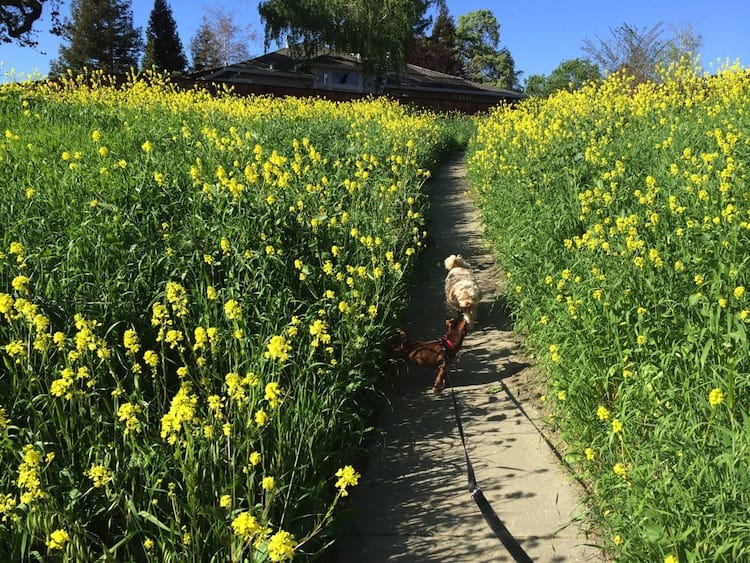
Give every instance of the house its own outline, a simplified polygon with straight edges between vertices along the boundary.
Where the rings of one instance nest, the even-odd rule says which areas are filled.
[[[304,60],[294,57],[290,49],[283,48],[244,62],[205,70],[194,74],[190,78],[200,83],[231,85],[237,94],[266,94],[300,96],[316,96],[336,100],[348,100],[377,95],[383,95],[401,102],[439,111],[459,111],[465,113],[475,113],[502,103],[513,103],[525,97],[522,93],[493,87],[409,64],[400,72],[389,73],[383,80],[367,73],[360,57],[353,55],[325,53]]]

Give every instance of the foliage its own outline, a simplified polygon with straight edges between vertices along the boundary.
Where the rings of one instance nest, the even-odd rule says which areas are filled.
[[[222,59],[219,52],[219,44],[215,39],[207,20],[204,15],[201,25],[198,28],[190,43],[190,49],[192,61],[191,66],[191,71],[196,72],[222,66]]]
[[[304,57],[312,55],[323,48],[346,53],[356,53],[362,56],[365,66],[377,74],[401,68],[405,62],[413,37],[421,35],[421,31],[430,23],[423,15],[434,0],[387,0],[383,2],[373,2],[364,0],[264,0],[258,6],[261,19],[265,27],[265,43],[267,48],[272,42],[298,47]]]
[[[442,7],[433,27],[430,37],[416,37],[408,55],[408,62],[419,66],[454,76],[463,76],[463,68],[457,56],[456,49],[456,31],[455,24],[446,7]]]
[[[561,62],[548,77],[541,75],[532,75],[526,80],[525,94],[543,97],[547,97],[558,91],[563,90],[573,91],[581,88],[588,82],[601,79],[601,74],[597,65],[585,59],[572,59]]]
[[[673,63],[677,63],[685,56],[695,56],[702,42],[701,37],[694,34],[689,27],[676,31],[673,37],[664,39],[663,35],[662,24],[658,23],[649,29],[645,28],[640,29],[625,23],[610,30],[612,37],[607,41],[596,36],[596,41],[588,39],[584,41],[582,50],[606,73],[622,71],[633,77],[636,83],[658,79],[661,68],[665,68]]]
[[[60,0],[2,0],[0,4],[0,42],[6,43],[15,41],[22,46],[36,46],[37,42],[34,37],[33,25],[41,18],[43,11],[48,11],[52,22],[52,34],[59,34],[59,10]]]
[[[203,15],[201,24],[191,42],[190,46],[193,70],[198,71],[238,63],[249,58],[248,40],[253,38],[254,34],[249,26],[241,27],[235,22],[233,14],[219,7],[208,8],[207,13]]]
[[[515,70],[515,63],[507,48],[497,49],[500,38],[498,21],[490,10],[476,10],[463,15],[459,16],[456,30],[457,46],[458,55],[463,67],[465,76],[470,79],[482,83],[490,83],[502,88],[515,89],[519,87],[519,77],[520,73]]]
[[[62,45],[59,50],[59,58],[50,65],[51,75],[61,75],[66,71],[81,72],[85,69],[94,69],[109,73],[126,73],[137,66],[143,44],[140,29],[133,26],[133,17],[130,0],[71,0],[71,19],[66,19],[62,27],[61,35],[68,45]]]
[[[383,100],[336,104],[320,100],[212,97],[201,91],[178,92],[150,72],[121,87],[99,73],[58,82],[4,85],[0,90],[0,114],[5,130],[0,142],[0,172],[5,181],[0,208],[0,502],[0,561],[276,561],[313,556],[333,540],[336,507],[360,478],[355,469],[385,361],[382,348],[405,305],[406,285],[414,260],[425,239],[425,180],[450,133],[438,118]]]
[[[750,559],[750,530],[747,515],[750,498],[750,348],[750,269],[750,113],[750,70],[729,67],[712,76],[697,74],[689,62],[671,67],[658,83],[634,84],[634,78],[619,73],[574,92],[561,91],[546,100],[528,99],[512,109],[499,109],[478,124],[478,133],[470,148],[470,172],[488,232],[507,274],[517,328],[545,374],[550,421],[564,433],[568,460],[591,486],[587,504],[602,524],[604,541],[615,559],[623,561],[735,562]]]
[[[159,71],[176,72],[180,73],[184,72],[187,65],[187,61],[180,38],[177,32],[177,27],[171,9],[166,0],[155,0],[146,31],[146,43],[144,57],[142,63],[143,69],[153,69]]]

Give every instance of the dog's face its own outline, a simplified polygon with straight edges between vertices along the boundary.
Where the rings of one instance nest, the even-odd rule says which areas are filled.
[[[446,326],[449,333],[452,332],[459,333],[465,335],[467,331],[467,321],[462,317],[458,318],[451,318],[446,320]]]

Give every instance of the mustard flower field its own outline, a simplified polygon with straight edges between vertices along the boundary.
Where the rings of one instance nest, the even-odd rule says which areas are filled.
[[[560,430],[568,445],[567,460],[588,486],[590,514],[601,531],[601,541],[618,561],[732,562],[750,560],[750,348],[748,344],[750,302],[750,71],[730,66],[713,75],[702,75],[685,64],[666,70],[662,83],[635,85],[619,74],[575,93],[562,92],[545,101],[529,100],[512,109],[498,109],[478,124],[478,133],[469,146],[469,167],[487,229],[508,278],[508,291],[518,329],[545,371],[550,423]]]
[[[333,539],[341,501],[360,480],[357,462],[383,365],[382,344],[405,305],[405,282],[425,236],[425,180],[451,135],[444,120],[381,100],[336,104],[319,100],[239,98],[173,90],[156,76],[134,79],[118,89],[97,75],[43,84],[13,84],[0,87],[0,358],[0,561],[298,561],[322,551]]]

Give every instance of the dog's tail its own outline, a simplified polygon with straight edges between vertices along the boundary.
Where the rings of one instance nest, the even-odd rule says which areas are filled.
[[[469,268],[468,264],[465,261],[460,254],[453,254],[444,259],[444,264],[445,268],[450,271],[452,268],[457,267]]]

